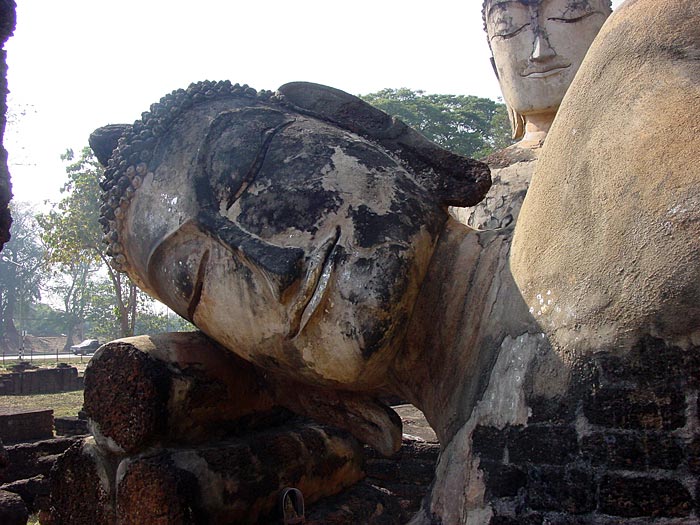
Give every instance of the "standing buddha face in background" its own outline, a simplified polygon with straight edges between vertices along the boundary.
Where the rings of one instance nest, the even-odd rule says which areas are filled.
[[[545,120],[551,122],[589,47],[611,11],[609,0],[487,0],[484,4],[483,14],[494,63],[513,128],[514,139],[522,137],[527,123],[531,116],[547,116]]]

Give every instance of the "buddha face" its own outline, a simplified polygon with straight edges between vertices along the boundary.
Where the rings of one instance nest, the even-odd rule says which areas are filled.
[[[134,280],[225,347],[257,365],[316,384],[335,385],[359,389],[381,384],[387,367],[397,351],[446,214],[433,195],[421,187],[395,158],[374,143],[323,121],[276,107],[240,103],[177,122],[154,154],[158,168],[144,177],[130,204],[121,237]]]
[[[609,0],[492,0],[485,5],[486,28],[497,72],[505,101],[513,111],[521,115],[554,112],[558,108],[590,45],[610,13]]]

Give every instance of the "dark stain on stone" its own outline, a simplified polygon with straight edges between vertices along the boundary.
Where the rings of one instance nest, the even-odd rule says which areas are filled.
[[[293,229],[314,234],[325,217],[331,215],[337,211],[342,202],[337,192],[322,190],[320,180],[314,184],[315,188],[297,188],[283,187],[275,183],[266,188],[256,195],[249,195],[241,200],[241,212],[237,218],[240,224],[252,233],[261,237],[266,238]]]
[[[393,239],[407,239],[414,233],[413,229],[403,220],[400,215],[392,214],[379,215],[363,204],[356,208],[350,208],[349,213],[354,223],[355,229],[355,237],[360,247],[365,248],[369,248]]]
[[[363,339],[362,355],[364,359],[369,359],[372,355],[385,346],[385,339],[392,326],[392,321],[388,319],[384,319],[380,321],[374,320],[362,329],[362,341]]]

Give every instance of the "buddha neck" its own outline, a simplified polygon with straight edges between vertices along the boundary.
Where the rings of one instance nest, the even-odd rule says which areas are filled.
[[[536,149],[541,148],[556,115],[556,110],[554,111],[524,115],[525,121],[525,130],[524,135],[518,145],[523,148]]]
[[[519,294],[511,276],[508,261],[512,229],[478,232],[450,219],[439,240],[415,307],[402,353],[397,357],[394,367],[394,390],[422,410],[443,444],[447,443],[468,418],[485,387],[500,344],[506,336],[516,337],[529,330],[531,317]]]

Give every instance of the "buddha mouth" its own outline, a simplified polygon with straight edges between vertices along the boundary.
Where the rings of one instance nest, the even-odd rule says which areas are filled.
[[[545,67],[528,67],[521,73],[521,77],[526,78],[544,78],[555,75],[570,68],[572,64],[561,64],[549,65]]]
[[[298,336],[304,328],[322,301],[335,266],[334,261],[334,255],[340,238],[341,230],[337,225],[334,236],[329,238],[311,255],[306,278],[294,304],[291,309],[292,313],[288,338],[292,339]]]

